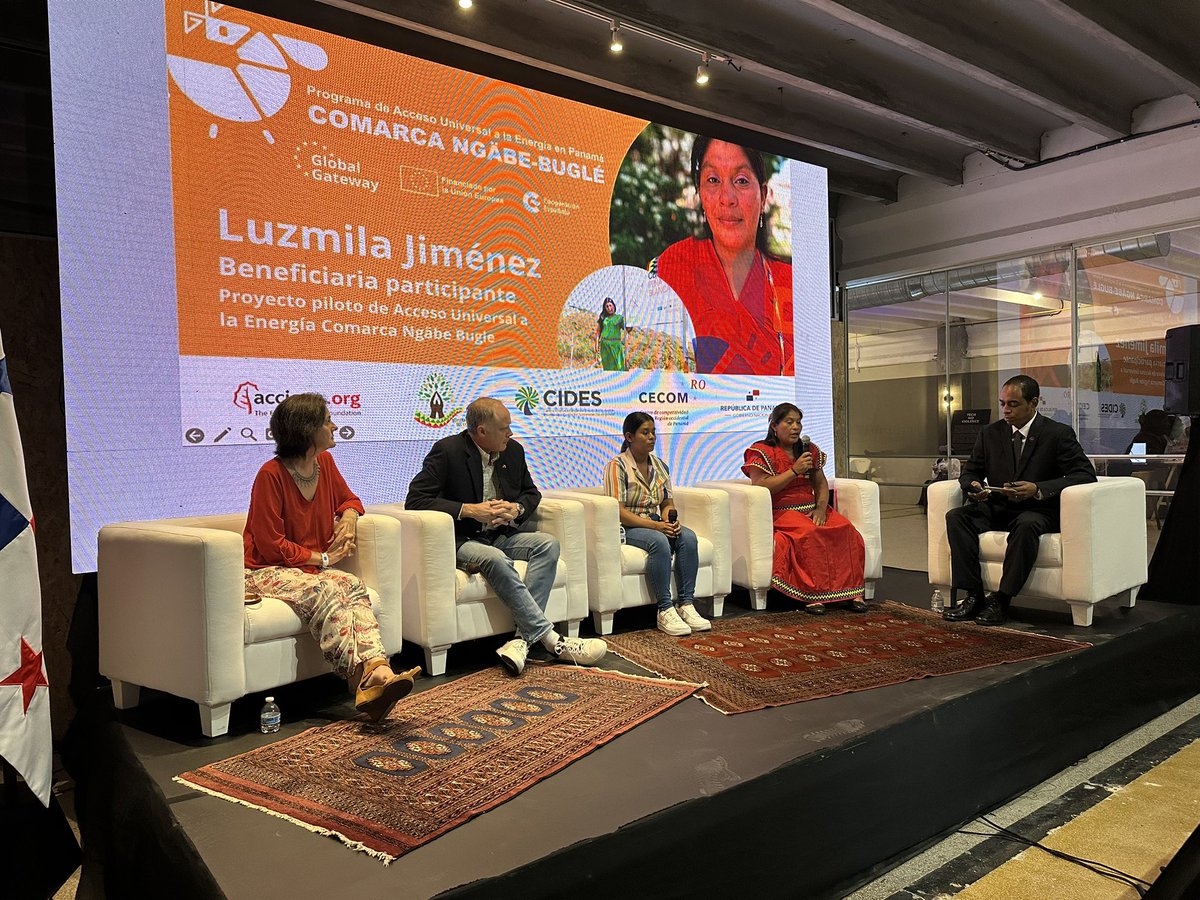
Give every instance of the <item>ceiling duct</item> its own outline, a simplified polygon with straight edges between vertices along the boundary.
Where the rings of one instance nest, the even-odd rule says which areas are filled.
[[[849,287],[846,291],[847,310],[865,309],[914,301],[942,293],[944,284],[951,293],[1061,274],[1070,266],[1071,250],[1062,249],[1020,259],[980,264],[950,271]],[[1080,258],[1089,260],[1091,265],[1101,264],[1105,257],[1111,261],[1136,261],[1166,256],[1171,248],[1170,233],[1160,233],[1089,246],[1078,250]]]

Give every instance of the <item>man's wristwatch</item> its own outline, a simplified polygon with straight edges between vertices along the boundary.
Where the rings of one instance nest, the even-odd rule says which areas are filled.
[[[1035,493],[1034,500],[1041,501],[1045,499],[1042,491],[1040,487],[1038,487]]]
[[[518,503],[517,506],[517,514],[516,518],[521,518],[525,513],[525,509],[523,505]]]
[[[330,567],[330,560],[329,556],[327,552],[323,552],[320,554],[321,560],[321,568],[324,569]]]

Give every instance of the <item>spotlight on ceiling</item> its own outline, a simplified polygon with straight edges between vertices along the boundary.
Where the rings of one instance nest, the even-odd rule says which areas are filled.
[[[457,3],[460,8],[465,10],[472,8],[473,4],[473,0],[457,0]]]
[[[708,65],[709,61],[708,52],[702,53],[702,60],[697,68],[695,80],[698,85],[705,85],[709,82],[710,78]]]
[[[610,25],[611,37],[609,50],[613,53],[619,53],[623,51],[624,47],[620,26],[615,18]]]

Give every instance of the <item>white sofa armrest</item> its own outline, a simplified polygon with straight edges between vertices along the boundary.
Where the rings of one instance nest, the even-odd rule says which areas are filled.
[[[532,519],[538,530],[551,535],[558,540],[560,547],[560,560],[566,565],[567,585],[567,601],[569,621],[582,621],[588,614],[587,574],[588,556],[584,508],[580,501],[557,497],[551,498],[543,497],[533,515]]]
[[[767,488],[754,485],[747,479],[733,479],[701,482],[696,486],[723,490],[729,497],[731,564],[732,582],[747,588],[765,590],[770,587],[772,574],[774,547],[773,517],[771,495]]]
[[[879,485],[871,480],[836,479],[835,486],[838,511],[850,521],[863,537],[865,545],[865,579],[869,581],[882,578],[882,537],[879,494]]]
[[[403,637],[424,647],[449,646],[458,640],[456,568],[456,548],[453,517],[443,512],[428,510],[406,510],[403,503],[374,504],[367,507],[368,514],[386,516],[397,520],[400,526],[401,618]]]
[[[674,487],[673,498],[680,517],[680,522],[690,528],[699,536],[708,539],[713,545],[713,591],[715,597],[723,597],[730,592],[732,584],[732,571],[730,531],[730,506],[729,495],[722,490],[699,487]]]
[[[950,586],[952,582],[949,545],[947,536],[946,515],[949,510],[963,505],[964,500],[961,487],[957,479],[930,483],[928,487],[927,496],[927,563],[929,584]]]
[[[98,536],[98,578],[100,673],[131,685],[149,685],[210,707],[231,701],[245,695],[244,550],[241,535],[228,530],[154,522],[132,522],[103,526]]]
[[[1067,487],[1060,495],[1063,594],[1070,598],[1094,603],[1130,588],[1139,587],[1147,581],[1145,482],[1135,477],[1105,477],[1094,483]]]
[[[402,580],[401,551],[402,544],[400,523],[392,517],[369,514],[359,517],[357,525],[356,553],[338,562],[337,568],[358,576],[365,585],[375,590],[380,601],[373,610],[380,627],[381,640],[386,653],[397,654],[402,647]]]
[[[581,504],[584,518],[585,537],[588,547],[586,557],[588,604],[591,611],[603,613],[615,612],[622,608],[622,574],[619,505],[615,499],[603,493],[600,488],[580,489],[543,491],[543,498],[571,500]]]

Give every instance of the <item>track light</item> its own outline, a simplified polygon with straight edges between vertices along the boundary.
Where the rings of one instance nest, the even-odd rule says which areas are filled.
[[[473,0],[457,0],[458,6],[462,9],[466,10],[472,8],[473,4]]]
[[[616,19],[613,19],[610,28],[611,33],[610,50],[613,53],[620,53],[624,48],[620,25]]]
[[[697,68],[695,81],[699,85],[706,85],[710,79],[708,66],[709,60],[709,55],[705,51],[702,55],[702,60]]]

